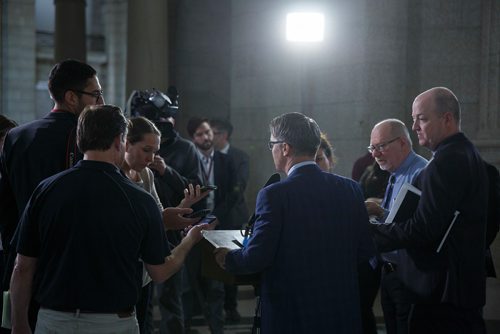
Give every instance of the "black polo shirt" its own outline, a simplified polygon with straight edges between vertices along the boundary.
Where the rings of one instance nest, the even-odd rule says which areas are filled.
[[[90,161],[80,161],[75,167],[44,180],[35,190],[22,216],[20,235],[17,250],[19,254],[38,258],[35,281],[37,286],[35,297],[42,307],[57,309],[78,309],[107,313],[126,309],[136,304],[141,286],[142,269],[139,260],[155,265],[163,263],[166,256],[170,253],[165,235],[160,212],[152,196],[132,183],[113,165],[104,162]]]

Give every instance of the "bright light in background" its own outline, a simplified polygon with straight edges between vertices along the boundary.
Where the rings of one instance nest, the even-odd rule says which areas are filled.
[[[286,36],[288,41],[295,42],[321,42],[324,37],[324,25],[325,27],[324,16],[322,13],[312,12],[296,12],[294,13],[288,13],[286,21]]]

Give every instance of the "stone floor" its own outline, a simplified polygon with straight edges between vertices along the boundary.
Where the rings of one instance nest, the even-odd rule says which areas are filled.
[[[242,321],[238,324],[231,325],[229,324],[225,326],[225,334],[250,334],[255,307],[255,300],[252,286],[241,286],[239,296],[239,311],[242,316]],[[500,334],[500,280],[489,278],[487,282],[487,302],[484,313],[489,334]],[[201,316],[193,319],[193,326],[189,334],[209,334],[210,332],[204,320]],[[382,313],[378,298],[375,302],[374,311],[377,318],[378,330],[378,334],[386,334],[383,322]],[[159,312],[155,305],[155,327],[158,328]],[[155,333],[159,333],[158,329]]]

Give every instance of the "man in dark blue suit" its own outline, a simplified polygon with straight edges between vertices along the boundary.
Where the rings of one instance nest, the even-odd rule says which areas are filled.
[[[473,144],[460,130],[460,106],[457,98],[448,88],[436,87],[422,93],[414,100],[412,109],[413,129],[418,135],[419,144],[432,150],[433,158],[418,176],[415,183],[422,192],[416,212],[408,219],[389,224],[374,225],[375,237],[380,250],[385,251],[404,248],[412,261],[403,261],[397,270],[401,272],[400,278],[412,293],[413,303],[409,318],[409,333],[440,333],[467,334],[486,333],[485,325],[482,317],[481,310],[485,303],[485,246],[488,192],[486,169],[482,159]],[[454,225],[449,229],[455,216]]]
[[[269,143],[276,169],[289,175],[285,180],[266,187],[260,191],[257,198],[256,217],[253,233],[246,246],[242,249],[230,251],[224,248],[216,249],[216,260],[224,269],[236,274],[261,273],[261,333],[328,333],[334,325],[336,333],[361,334],[361,321],[359,299],[357,266],[360,261],[366,261],[375,253],[368,231],[368,218],[361,191],[354,181],[321,171],[315,163],[315,155],[320,142],[320,129],[314,120],[299,113],[288,113],[273,119],[270,125],[271,135]]]

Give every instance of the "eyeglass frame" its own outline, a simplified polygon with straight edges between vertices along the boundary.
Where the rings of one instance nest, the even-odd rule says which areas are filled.
[[[273,148],[275,144],[278,144],[285,143],[285,141],[281,140],[277,141],[269,141],[268,144],[268,148],[272,151]]]
[[[388,141],[375,145],[371,145],[367,147],[368,152],[372,154],[374,151],[383,152],[387,150],[387,146],[393,142],[394,142],[401,137],[399,136],[396,137]]]
[[[103,98],[103,90],[100,90],[92,92],[88,92],[80,90],[71,89],[71,91],[73,91],[77,93],[86,95],[90,96],[94,96],[92,97],[96,98],[96,103],[98,102],[100,98]]]

